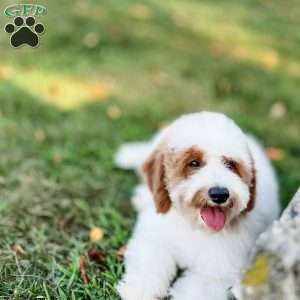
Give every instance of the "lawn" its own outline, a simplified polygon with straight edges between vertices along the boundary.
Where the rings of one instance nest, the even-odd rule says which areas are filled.
[[[184,112],[204,110],[222,111],[234,119],[243,129],[258,136],[273,158],[280,182],[282,203],[284,207],[300,185],[300,20],[300,5],[297,0],[279,1],[222,0],[210,1],[181,1],[83,0],[39,1],[48,7],[48,15],[39,19],[47,28],[38,49],[22,48],[18,50],[10,48],[7,35],[3,30],[0,36],[0,212],[0,299],[65,299],[118,300],[113,286],[123,273],[122,262],[117,252],[128,240],[134,221],[134,213],[129,202],[132,189],[138,180],[134,174],[116,169],[112,162],[117,147],[125,141],[147,139],[160,127]],[[105,232],[103,238],[90,238],[90,232],[99,227]],[[2,16],[0,23],[2,28],[10,20]],[[12,2],[1,1],[0,10]],[[92,249],[95,255],[87,255]]]

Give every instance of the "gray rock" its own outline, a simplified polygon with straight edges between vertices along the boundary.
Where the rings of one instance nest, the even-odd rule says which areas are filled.
[[[297,193],[283,213],[279,221],[274,222],[270,228],[259,237],[255,249],[253,253],[251,265],[245,273],[241,283],[237,284],[232,290],[232,294],[230,299],[249,300],[295,300],[300,299],[300,188]]]

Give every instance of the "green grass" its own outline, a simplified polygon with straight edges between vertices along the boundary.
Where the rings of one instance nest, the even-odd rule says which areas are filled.
[[[0,34],[0,213],[0,299],[113,299],[118,299],[113,287],[124,270],[115,253],[128,239],[135,217],[129,202],[131,191],[137,180],[133,174],[115,169],[112,162],[117,147],[125,141],[147,139],[164,123],[185,112],[207,109],[225,112],[240,124],[242,128],[258,136],[267,147],[276,147],[284,150],[284,158],[274,163],[279,175],[282,202],[284,207],[300,184],[300,103],[299,96],[300,74],[300,6],[296,0],[283,1],[191,1],[165,1],[153,0],[137,2],[128,0],[86,1],[42,1],[49,9],[48,16],[41,18],[47,29],[38,49],[10,49],[6,33]],[[87,260],[87,271],[90,282],[86,286],[80,278],[79,260],[91,247],[105,253],[105,262],[98,264]],[[89,242],[89,231],[96,226],[103,228],[105,234],[101,242]],[[272,117],[270,111],[275,103],[281,103],[287,112],[279,118]],[[0,10],[12,2],[2,1]],[[0,23],[1,28],[8,20],[1,18]],[[24,251],[15,251],[20,246]]]

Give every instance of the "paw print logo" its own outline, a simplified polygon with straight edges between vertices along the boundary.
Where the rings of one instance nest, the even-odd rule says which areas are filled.
[[[39,35],[45,31],[45,26],[41,23],[36,23],[35,17],[31,16],[24,18],[19,16],[14,19],[13,23],[8,23],[5,27],[5,31],[9,34],[11,34],[10,40],[12,47],[17,48],[23,45],[27,45],[33,47],[37,47],[39,43]]]

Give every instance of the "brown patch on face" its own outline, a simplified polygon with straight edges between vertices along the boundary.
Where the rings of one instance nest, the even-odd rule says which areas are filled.
[[[223,161],[226,167],[241,178],[246,184],[250,186],[252,178],[252,172],[248,170],[248,169],[243,162],[232,159],[224,156],[223,159]]]
[[[247,207],[243,212],[244,213],[250,212],[254,207],[255,206],[256,190],[256,172],[254,162],[254,160],[249,149],[249,154],[251,161],[251,166],[250,170],[241,162],[227,157],[223,157],[224,165],[225,163],[226,167],[236,174],[247,184],[249,188],[250,198]]]
[[[143,165],[143,170],[146,176],[149,187],[153,194],[157,211],[159,213],[164,213],[168,212],[171,206],[171,202],[168,191],[165,184],[165,178],[164,153],[160,150],[156,150],[150,157]]]
[[[191,206],[198,208],[199,208],[206,204],[207,202],[207,190],[205,189],[201,189],[203,190],[199,190],[194,196],[191,202]]]
[[[226,167],[241,178],[242,180],[248,184],[250,180],[250,175],[246,167],[242,162],[234,160],[234,159],[227,157],[224,156],[223,158],[223,162]]]
[[[192,147],[175,154],[172,154],[172,173],[173,181],[175,177],[177,180],[181,180],[182,178],[186,178],[195,173],[197,170],[205,165],[204,157],[204,153],[200,150],[194,146]]]

